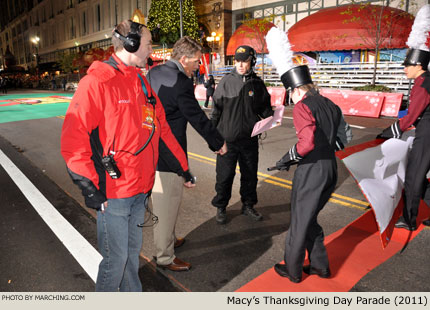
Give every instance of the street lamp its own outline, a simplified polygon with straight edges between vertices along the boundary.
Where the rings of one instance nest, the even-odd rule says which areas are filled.
[[[36,36],[32,38],[31,41],[35,46],[36,50],[35,59],[36,57],[36,72],[38,83],[38,87],[39,85],[39,54],[38,46],[40,39],[38,36]]]
[[[206,41],[207,40],[210,43],[212,43],[212,47],[210,55],[211,65],[211,73],[212,73],[214,68],[213,67],[213,51],[215,48],[215,42],[217,42],[217,45],[220,40],[220,35],[216,34],[216,32],[212,32],[211,35],[212,36],[207,37]]]

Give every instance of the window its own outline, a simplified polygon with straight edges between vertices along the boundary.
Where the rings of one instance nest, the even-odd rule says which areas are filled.
[[[52,42],[51,40],[52,45],[54,45],[56,41],[56,34],[57,30],[56,32],[56,27],[53,27],[52,30],[51,35],[52,33]]]
[[[81,24],[82,28],[81,35],[86,35],[87,33],[87,20],[86,15],[87,17],[85,10],[82,14],[82,19]]]
[[[277,6],[279,7],[275,7],[274,10],[275,10],[274,14],[276,15],[280,15],[284,13],[284,6]]]
[[[101,29],[101,13],[100,4],[98,4],[96,5],[95,14],[96,14],[95,19],[95,31],[100,31]]]
[[[69,28],[70,33],[69,31],[70,39],[76,38],[74,37],[76,36],[75,29],[75,24],[74,17],[70,17],[70,23],[69,21],[70,30]]]
[[[268,8],[264,9],[264,16],[271,16],[273,13],[273,8]]]
[[[257,10],[255,11],[254,12],[254,18],[261,18],[263,15],[263,11],[261,10]]]

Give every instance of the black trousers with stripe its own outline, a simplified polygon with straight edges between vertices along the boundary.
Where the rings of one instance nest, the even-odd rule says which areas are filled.
[[[327,269],[329,265],[326,249],[324,243],[324,235],[322,227],[318,223],[317,218],[319,213],[323,208],[329,199],[335,188],[337,180],[337,166],[335,158],[329,159],[319,160],[315,163],[303,164],[298,166],[294,174],[291,201],[291,219],[289,229],[287,233],[284,259],[290,275],[298,278],[302,278],[302,269],[306,252],[307,250],[312,267],[320,269]]]
[[[415,137],[411,150],[408,156],[408,161],[406,170],[404,198],[405,204],[403,214],[405,220],[413,226],[416,226],[416,222],[420,201],[422,198],[429,207],[430,205],[430,185],[426,176],[428,171],[430,170],[430,119],[421,119],[416,128]]]

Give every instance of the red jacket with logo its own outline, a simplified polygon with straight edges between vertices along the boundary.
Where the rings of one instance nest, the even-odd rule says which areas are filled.
[[[61,153],[72,176],[76,174],[84,180],[92,182],[108,198],[128,198],[140,193],[147,193],[152,189],[157,165],[159,139],[163,140],[179,162],[182,169],[179,173],[189,170],[186,157],[181,147],[173,135],[165,117],[165,113],[162,105],[155,93],[151,94],[156,98],[155,110],[149,103],[147,97],[143,91],[138,68],[126,65],[117,57],[113,55],[107,64],[96,60],[88,70],[88,74],[81,81],[68,109],[63,126],[61,140]],[[101,158],[112,153],[122,176],[117,179],[113,179],[102,169]],[[149,144],[139,155],[134,155],[145,143],[150,135],[152,118],[156,127],[155,132]],[[152,90],[146,79],[141,76],[150,96]]]

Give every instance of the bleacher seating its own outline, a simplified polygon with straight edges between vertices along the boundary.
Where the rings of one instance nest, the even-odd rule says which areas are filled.
[[[374,67],[373,63],[320,63],[315,66],[310,68],[313,80],[319,87],[330,88],[351,89],[360,86],[364,86],[371,83],[373,74]],[[377,64],[376,79],[376,85],[383,85],[388,87],[394,92],[400,92],[404,94],[404,99],[407,99],[408,91],[411,86],[409,81],[405,76],[401,62],[380,62]],[[265,82],[275,85],[282,85],[274,67],[265,64],[264,72],[264,78]],[[222,77],[222,76],[231,70],[234,66],[229,66],[222,68],[218,68],[213,74],[217,83]],[[261,64],[256,66],[256,72],[262,78],[263,72]]]

